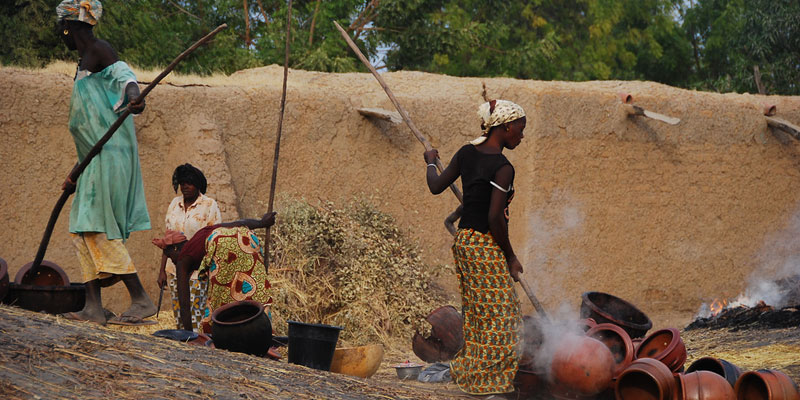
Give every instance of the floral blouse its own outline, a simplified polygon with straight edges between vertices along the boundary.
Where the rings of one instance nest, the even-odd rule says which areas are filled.
[[[183,233],[190,240],[195,234],[195,233],[204,227],[218,224],[222,222],[220,210],[215,200],[201,193],[192,205],[186,209],[184,205],[184,200],[182,195],[175,197],[170,204],[165,219],[166,229],[175,230]],[[166,267],[166,271],[174,276],[175,273],[175,266],[168,258]]]

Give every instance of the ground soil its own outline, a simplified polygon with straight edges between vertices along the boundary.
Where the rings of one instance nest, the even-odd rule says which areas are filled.
[[[285,347],[279,350],[285,358],[276,361],[215,349],[193,346],[155,337],[151,333],[172,323],[171,316],[161,313],[160,326],[122,327],[70,321],[61,318],[0,305],[0,397],[6,399],[33,398],[98,399],[190,399],[223,398],[315,399],[324,398],[349,399],[469,399],[452,383],[435,384],[399,380],[391,365],[408,360],[419,362],[404,343],[385,344],[386,352],[379,371],[370,378],[364,379],[315,370],[287,363]],[[800,381],[800,330],[793,328],[772,330],[754,329],[737,331],[697,329],[680,333],[688,351],[687,366],[700,357],[709,356],[722,358],[737,365],[744,371],[765,368],[779,369],[796,381]]]

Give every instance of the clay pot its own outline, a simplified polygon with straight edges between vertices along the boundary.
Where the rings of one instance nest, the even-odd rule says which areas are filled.
[[[598,340],[589,337],[572,335],[565,335],[555,348],[551,365],[551,374],[554,384],[561,387],[565,390],[578,396],[594,396],[610,387],[613,379],[615,364],[613,356],[607,346]]]
[[[4,304],[13,305],[28,310],[38,312],[44,312],[52,314],[59,314],[79,311],[84,308],[86,292],[84,284],[71,283],[69,286],[44,286],[24,284],[9,283],[8,288],[8,293],[2,301]]]
[[[516,374],[513,383],[514,384],[516,397],[520,399],[525,399],[534,398],[542,394],[547,389],[547,383],[544,377],[531,370],[520,368]]]
[[[70,282],[66,274],[61,267],[52,262],[44,259],[36,270],[34,275],[30,273],[34,262],[30,262],[22,266],[15,276],[14,282],[18,284],[41,286],[69,286]]]
[[[725,378],[713,372],[703,370],[684,374],[677,374],[675,378],[677,386],[677,399],[686,400],[736,400],[736,395],[733,389]]]
[[[586,336],[591,337],[600,341],[607,346],[613,355],[615,364],[614,373],[615,378],[634,360],[634,349],[632,341],[626,332],[618,326],[613,324],[604,323],[597,325],[586,332]]]
[[[737,399],[742,400],[800,400],[800,394],[796,385],[790,378],[781,372],[776,370],[759,370],[747,372],[741,375],[737,381],[734,388],[736,393]]]
[[[544,340],[544,336],[540,326],[541,322],[538,317],[535,317],[526,315],[522,317],[523,324],[522,337],[522,349],[519,364],[521,369],[534,370],[535,356],[538,352]]]
[[[366,378],[370,377],[376,373],[380,365],[384,355],[384,349],[382,345],[377,344],[363,346],[342,348],[335,348],[334,355],[331,364],[330,371],[336,373]]]
[[[620,375],[617,379],[615,392],[617,400],[674,400],[677,392],[676,383],[672,373],[667,366],[657,360],[648,358],[634,360]]]
[[[258,302],[249,300],[228,303],[214,310],[211,317],[212,321],[212,336],[216,348],[259,356],[264,356],[268,351],[272,341],[272,330],[271,323],[264,310],[264,306]]]
[[[590,318],[586,318],[579,321],[583,331],[586,332],[598,325],[598,324],[594,319]]]
[[[412,339],[412,349],[419,358],[430,363],[452,360],[464,344],[463,329],[463,319],[455,307],[449,305],[440,307],[431,312],[425,319],[432,325],[431,337],[425,338],[417,332]]]
[[[695,361],[686,369],[686,373],[691,373],[697,371],[709,371],[717,374],[726,379],[733,388],[742,371],[735,365],[725,360],[712,357],[704,357]]]
[[[6,261],[0,257],[0,302],[4,299],[8,292],[9,284],[8,267]]]
[[[687,358],[686,348],[678,330],[674,328],[667,328],[655,332],[646,338],[641,344],[636,352],[636,359],[643,358],[652,358],[660,361],[670,368],[671,371],[676,372],[680,371]]]
[[[644,338],[638,338],[634,339],[631,339],[632,343],[634,347],[634,356],[635,358],[635,354],[641,344],[644,340]]]
[[[586,292],[582,294],[581,313],[581,318],[592,318],[598,323],[611,323],[620,326],[628,333],[631,338],[643,337],[652,326],[651,320],[642,312],[630,303],[612,295],[599,292]]]

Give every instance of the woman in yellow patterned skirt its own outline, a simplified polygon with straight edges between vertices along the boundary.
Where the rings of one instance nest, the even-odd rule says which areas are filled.
[[[508,206],[513,197],[514,168],[502,153],[504,149],[513,149],[521,143],[526,122],[524,109],[511,101],[494,100],[480,105],[478,112],[481,121],[482,135],[459,150],[440,176],[434,164],[438,156],[437,150],[425,151],[424,156],[427,166],[427,183],[432,194],[440,194],[461,176],[464,195],[463,210],[453,248],[457,274],[460,282],[464,323],[464,345],[450,365],[452,378],[462,391],[476,396],[514,392],[513,380],[518,368],[519,357],[518,348],[521,328],[520,305],[513,284],[522,272],[522,267],[513,250],[508,237]]]

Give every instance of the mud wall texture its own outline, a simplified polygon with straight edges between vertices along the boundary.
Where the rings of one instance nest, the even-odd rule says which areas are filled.
[[[784,273],[800,246],[794,238],[800,201],[800,147],[795,140],[768,128],[760,108],[765,101],[777,104],[779,117],[800,123],[800,98],[694,92],[646,82],[597,82],[573,83],[448,77],[415,72],[386,73],[384,77],[401,103],[446,161],[469,140],[480,134],[476,112],[484,82],[489,97],[514,100],[528,111],[528,125],[522,145],[506,153],[516,169],[516,196],[511,207],[510,238],[525,267],[525,276],[547,308],[578,304],[583,290],[607,291],[632,301],[648,313],[693,313],[701,302],[717,297],[732,297],[742,292],[751,276]],[[354,197],[369,197],[418,239],[428,262],[452,265],[449,237],[441,222],[458,204],[449,192],[434,197],[426,189],[421,146],[405,126],[365,118],[355,110],[363,106],[394,110],[381,88],[369,74],[329,74],[291,70],[277,185],[279,210],[285,195],[317,200],[345,201]],[[283,69],[272,65],[185,87],[161,85],[149,96],[145,113],[135,118],[152,231],[134,233],[127,245],[151,296],[157,296],[155,281],[160,254],[149,240],[163,231],[163,216],[172,197],[171,172],[179,163],[192,162],[207,173],[210,195],[218,200],[225,220],[258,216],[266,210]],[[21,265],[32,260],[62,182],[77,158],[67,127],[71,75],[5,68],[0,69],[0,169],[0,222],[0,256],[8,261],[12,276]],[[76,281],[81,276],[68,234],[68,204],[57,224],[46,258],[59,263]],[[616,93],[630,92],[638,106],[682,119],[674,126],[641,117],[628,117]],[[127,306],[122,287],[103,293],[113,310]],[[454,273],[442,277],[443,284],[457,297]]]

